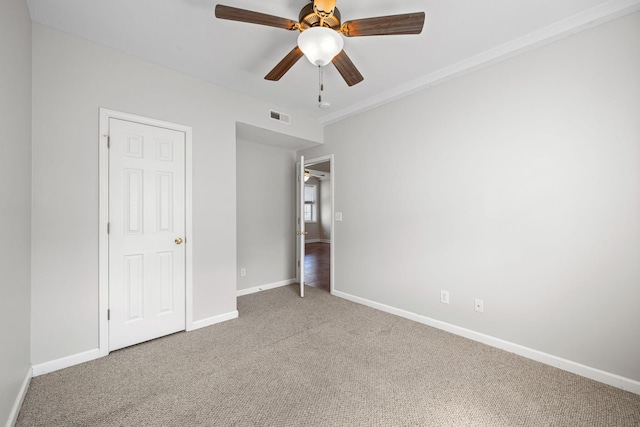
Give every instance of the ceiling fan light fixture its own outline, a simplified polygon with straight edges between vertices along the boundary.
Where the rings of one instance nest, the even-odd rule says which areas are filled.
[[[336,55],[343,49],[344,41],[339,33],[332,29],[324,27],[312,27],[302,32],[298,38],[298,46],[312,64],[319,66],[324,66],[331,62]]]

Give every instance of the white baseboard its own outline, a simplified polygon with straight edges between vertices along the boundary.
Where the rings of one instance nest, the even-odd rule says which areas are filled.
[[[411,320],[439,329],[513,353],[578,375],[609,385],[640,395],[640,381],[627,378],[546,353],[517,344],[471,330],[400,309],[372,301],[346,293],[334,290],[332,294],[338,297]]]
[[[236,319],[238,316],[238,311],[234,309],[234,311],[215,316],[200,320],[192,322],[190,326],[187,329],[187,331],[191,331],[223,322],[229,320]]]
[[[305,243],[319,243],[321,240],[317,238],[313,239],[305,239]]]
[[[331,240],[327,239],[319,239],[320,244],[321,243],[325,243],[330,244],[331,242]]]
[[[69,367],[82,363],[96,359],[100,357],[100,352],[98,348],[51,361],[33,365],[33,375],[34,377],[52,372]]]
[[[28,368],[25,378],[21,386],[13,406],[10,412],[7,420],[6,427],[13,427],[16,422],[30,383],[33,373],[32,368]]]
[[[259,292],[262,291],[276,288],[289,285],[297,282],[297,278],[286,280],[272,283],[258,286],[246,289],[242,289],[237,291],[237,297],[241,296]]]
[[[51,361],[38,364],[32,366],[32,376],[37,376],[45,374],[69,367],[105,356],[100,354],[100,349],[94,349],[79,353]],[[228,320],[234,319],[238,317],[238,313],[237,310],[232,312],[192,322],[185,330],[189,331],[208,326]]]

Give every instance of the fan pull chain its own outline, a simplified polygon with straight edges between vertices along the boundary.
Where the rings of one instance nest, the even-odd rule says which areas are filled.
[[[323,80],[323,68],[322,66],[318,66],[319,72],[319,90],[318,101],[320,105],[322,102],[322,93],[324,89]]]
[[[319,88],[318,103],[318,107],[324,109],[328,108],[332,105],[330,103],[322,100],[322,94],[324,90],[323,73],[323,67],[319,65]]]

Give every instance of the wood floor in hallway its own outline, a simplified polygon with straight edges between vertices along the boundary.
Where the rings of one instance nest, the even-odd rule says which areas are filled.
[[[305,284],[314,287],[330,292],[330,243],[317,243],[309,243],[305,244]]]

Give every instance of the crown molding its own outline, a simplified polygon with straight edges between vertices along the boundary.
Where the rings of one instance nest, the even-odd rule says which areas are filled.
[[[319,123],[323,126],[329,125],[428,88],[526,52],[580,32],[640,10],[640,0],[613,0],[528,34],[447,67],[441,69],[388,91],[362,101],[349,107],[320,118]]]

